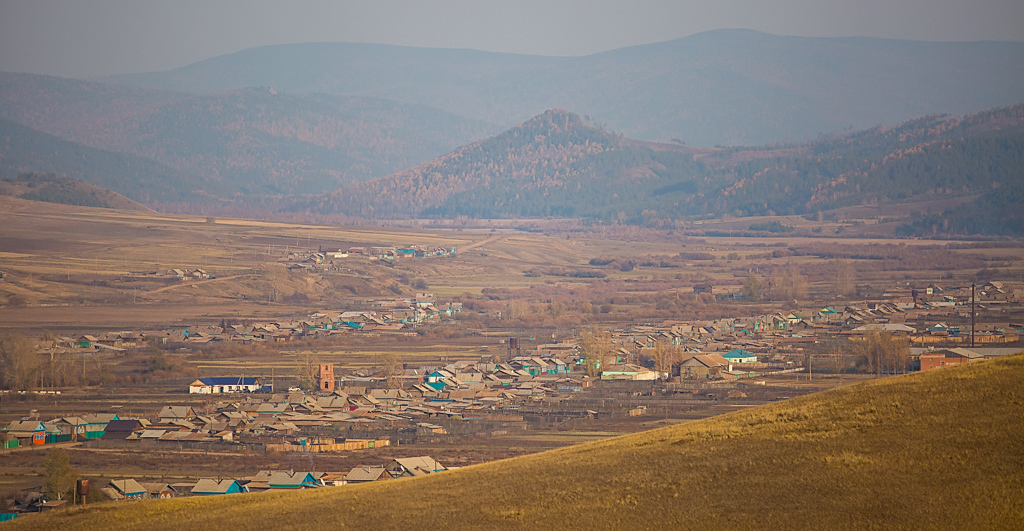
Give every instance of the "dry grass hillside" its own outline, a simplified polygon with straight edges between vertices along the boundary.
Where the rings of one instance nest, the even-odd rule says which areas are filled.
[[[1024,503],[1024,354],[1009,358],[870,382],[710,419],[414,479],[291,493],[183,499],[90,507],[84,511],[18,519],[10,529],[213,529],[238,528],[311,529],[773,529],[863,529],[868,528],[963,529],[1020,528]]]

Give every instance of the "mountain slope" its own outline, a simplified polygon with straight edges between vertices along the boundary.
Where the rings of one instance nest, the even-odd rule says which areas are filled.
[[[310,94],[304,95],[281,94],[269,89],[241,89],[223,93],[197,95],[135,88],[25,74],[0,74],[0,116],[62,138],[97,148],[141,156],[219,184],[226,191],[225,200],[241,195],[283,195],[322,192],[407,168],[493,132],[494,127],[434,109],[369,98]]]
[[[290,210],[322,214],[337,213],[370,218],[451,217],[497,218],[550,216],[589,218],[659,224],[694,216],[730,214],[740,216],[813,213],[842,206],[891,203],[974,195],[1019,181],[1024,161],[1024,109],[1023,105],[960,117],[928,116],[892,127],[868,130],[783,149],[698,149],[632,141],[585,124],[578,116],[563,110],[551,110],[497,136],[464,147],[435,160],[408,170],[294,203]]]
[[[113,82],[191,92],[222,92],[248,86],[270,86],[284,92],[320,92],[378,97],[431,106],[464,116],[510,126],[551,108],[564,107],[587,115],[628,137],[663,142],[678,138],[696,146],[755,145],[781,141],[805,141],[827,132],[892,124],[933,113],[959,114],[1024,102],[1024,43],[988,42],[947,43],[858,38],[812,38],[775,36],[748,30],[716,30],[662,43],[630,47],[583,57],[546,57],[363,44],[323,43],[265,46],[211,59],[171,71],[112,77]]]
[[[1024,354],[1011,357],[878,380],[667,428],[411,479],[279,494],[239,495],[95,506],[75,515],[53,514],[15,520],[11,529],[132,529],[213,529],[258,526],[286,529],[371,529],[453,528],[464,529],[842,529],[887,528],[944,529],[1015,528],[1024,509],[1024,396],[1019,382],[1024,370]]]
[[[578,115],[555,108],[492,138],[469,145],[418,167],[298,203],[297,210],[308,210],[323,214],[337,212],[368,217],[414,217],[426,215],[488,217],[557,216],[593,216],[625,204],[635,204],[641,197],[632,192],[645,192],[654,187],[671,184],[683,190],[688,184],[677,179],[682,172],[694,176],[704,168],[693,161],[691,149],[656,151],[585,124]]]
[[[0,119],[0,173],[13,177],[20,173],[49,173],[74,179],[117,192],[141,203],[156,204],[200,200],[211,195],[226,194],[226,190],[211,182],[188,173],[178,171],[146,158],[98,149],[61,139],[8,120]]]
[[[0,196],[9,196],[27,200],[69,205],[117,209],[121,210],[152,211],[140,204],[114,192],[81,181],[49,174],[20,174],[15,177],[0,179]]]

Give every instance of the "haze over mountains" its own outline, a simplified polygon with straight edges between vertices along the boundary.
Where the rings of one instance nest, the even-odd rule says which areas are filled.
[[[938,112],[959,114],[1024,102],[1024,43],[991,42],[941,43],[859,38],[812,38],[775,36],[749,30],[717,30],[661,43],[624,48],[582,57],[548,57],[502,54],[465,50],[428,49],[366,44],[324,43],[265,46],[211,59],[166,72],[111,77],[106,81],[194,93],[219,92],[264,85],[283,92],[314,92],[371,96],[431,106],[463,116],[510,127],[552,108],[566,108],[634,139],[666,142],[676,138],[695,146],[749,145],[814,139],[819,133],[887,125]]]
[[[126,181],[113,189],[142,201],[189,200],[193,190],[224,199],[248,196],[304,194],[327,191],[398,171],[432,158],[468,142],[498,131],[497,126],[466,119],[429,107],[372,98],[315,94],[291,95],[264,88],[248,88],[213,94],[188,94],[26,74],[0,73],[0,117],[91,148],[148,158],[152,165],[165,167],[185,175],[188,182],[166,182],[164,187],[174,191],[170,196],[158,188],[149,190],[161,197],[144,197],[130,193],[130,178],[107,174],[103,186],[112,181]],[[42,150],[50,165],[43,167],[10,166],[9,155],[2,159],[8,170],[43,172],[68,172],[68,164],[82,166],[83,161],[69,162],[48,148]]]
[[[1010,192],[1021,186],[1024,43],[933,43],[874,39],[779,37],[746,30],[719,30],[659,44],[632,47],[584,57],[546,57],[379,45],[327,43],[260,47],[167,72],[120,76],[100,82],[0,72],[0,172],[10,176],[22,172],[60,174],[104,187],[161,210],[209,213],[232,206],[234,215],[264,216],[280,210],[315,215],[338,213],[365,218],[575,216],[659,225],[691,215],[809,214],[839,206]],[[708,148],[718,144],[774,144],[766,148]],[[961,119],[926,115],[975,113]]]

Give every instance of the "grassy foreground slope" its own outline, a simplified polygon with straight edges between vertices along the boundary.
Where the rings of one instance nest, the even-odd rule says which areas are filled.
[[[781,528],[786,529],[882,528],[961,529],[1020,528],[1024,505],[1024,355],[874,381],[715,418],[415,479],[292,493],[180,499],[93,507],[84,512],[18,519],[11,529],[220,529],[229,528],[318,529],[597,529]]]

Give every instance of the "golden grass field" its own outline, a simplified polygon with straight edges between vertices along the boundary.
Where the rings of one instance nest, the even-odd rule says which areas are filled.
[[[806,246],[842,250],[874,243],[914,248],[942,245],[942,241],[863,238],[817,238],[781,235],[757,237],[692,237],[631,227],[609,227],[547,234],[489,227],[429,229],[337,226],[191,216],[46,204],[5,197],[0,198],[0,270],[7,275],[0,283],[0,329],[38,332],[46,328],[78,333],[83,329],[128,330],[237,321],[293,318],[315,310],[347,309],[346,301],[366,297],[413,296],[417,291],[408,279],[423,279],[440,300],[454,300],[466,294],[479,295],[483,289],[542,288],[536,295],[518,293],[530,303],[545,304],[553,297],[574,297],[573,290],[595,298],[690,289],[694,282],[714,282],[717,291],[737,290],[751,270],[764,277],[775,267],[800,266],[809,277],[816,299],[828,293],[830,259],[809,255],[767,259],[762,256],[781,246]],[[951,263],[957,255],[985,256],[954,268],[936,270],[928,259],[897,270],[879,270],[877,261],[857,259],[857,283],[867,287],[906,287],[906,279],[962,286],[984,266],[1003,281],[1024,278],[1024,247],[982,241],[977,248],[948,250]],[[332,250],[357,246],[414,245],[458,247],[458,255],[442,259],[404,260],[390,268],[367,258],[338,261],[341,270],[327,275],[285,273],[280,262],[289,251]],[[580,279],[547,272],[553,270],[591,269],[591,258],[656,261],[682,252],[707,254],[715,258],[666,269],[647,267],[624,271],[606,267],[607,279]],[[203,267],[218,279],[180,283],[124,277],[127,273]],[[701,222],[722,231],[741,228],[761,218]],[[812,223],[793,216],[779,218],[789,225]],[[280,296],[270,300],[271,285]]]
[[[1024,354],[1008,358],[872,381],[704,420],[461,469],[420,478],[297,492],[109,504],[18,519],[7,528],[79,530],[108,529],[531,529],[1021,529],[1024,514]]]

